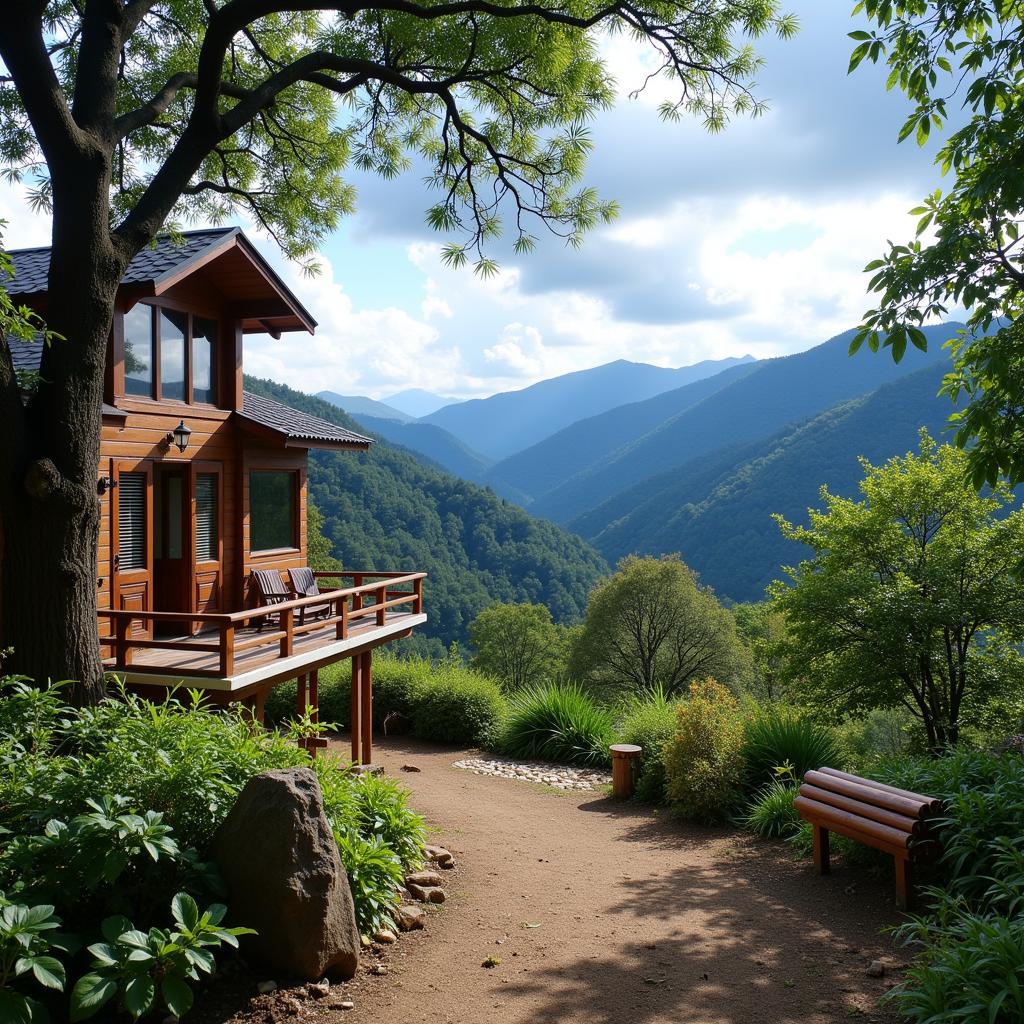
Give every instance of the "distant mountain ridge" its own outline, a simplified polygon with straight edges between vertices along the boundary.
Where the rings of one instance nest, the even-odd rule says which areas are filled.
[[[424,417],[448,405],[460,403],[460,399],[438,395],[423,389],[411,388],[380,399],[384,403],[398,409],[410,416],[417,419]]]
[[[676,552],[721,595],[735,601],[762,600],[767,583],[783,576],[782,565],[795,564],[810,554],[804,546],[785,540],[771,516],[778,512],[791,521],[806,523],[808,507],[821,507],[819,488],[825,484],[835,494],[856,498],[863,472],[857,458],[862,455],[877,464],[916,448],[922,425],[938,440],[949,439],[945,429],[952,408],[948,398],[937,394],[948,365],[938,364],[926,367],[779,432],[742,445],[727,446],[688,462],[685,466],[651,477],[569,524],[612,562],[628,553],[653,554]]]
[[[530,510],[564,524],[575,520],[641,482],[724,446],[739,445],[772,435],[788,425],[803,421],[928,365],[948,364],[949,357],[942,344],[959,325],[949,324],[924,328],[929,341],[929,351],[909,350],[899,365],[888,354],[848,356],[848,345],[854,334],[851,330],[805,352],[760,362],[752,371],[686,408],[643,436],[624,445],[535,500]]]
[[[399,409],[382,402],[371,399],[365,396],[347,396],[328,390],[317,392],[316,397],[342,409],[351,416],[365,415],[402,423],[410,422],[416,418]]]
[[[444,428],[475,450],[495,459],[504,458],[525,449],[577,421],[627,403],[639,401],[714,375],[740,363],[752,361],[752,356],[704,361],[690,366],[674,369],[621,360],[542,381],[526,388],[447,406],[422,419]]]

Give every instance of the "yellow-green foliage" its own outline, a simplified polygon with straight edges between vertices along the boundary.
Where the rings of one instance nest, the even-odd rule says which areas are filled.
[[[740,792],[744,762],[742,754],[744,731],[739,705],[734,696],[713,678],[693,684],[689,698],[678,708],[675,733],[665,746],[665,764],[668,782],[667,789],[669,801],[682,816],[701,821],[720,820],[735,807]]]

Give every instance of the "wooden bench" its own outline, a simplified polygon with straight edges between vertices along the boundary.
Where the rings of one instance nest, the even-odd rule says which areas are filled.
[[[911,864],[934,859],[938,852],[938,844],[929,829],[929,819],[941,809],[942,801],[826,767],[807,772],[794,804],[801,817],[813,826],[814,863],[821,875],[830,871],[829,833],[834,832],[890,854],[895,859],[896,897],[900,908],[909,908],[913,899]]]

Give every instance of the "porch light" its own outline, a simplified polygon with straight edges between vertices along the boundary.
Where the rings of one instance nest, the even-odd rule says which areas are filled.
[[[178,425],[172,432],[167,435],[167,444],[174,443],[178,449],[183,454],[189,443],[190,436],[192,432],[185,424],[182,419]]]

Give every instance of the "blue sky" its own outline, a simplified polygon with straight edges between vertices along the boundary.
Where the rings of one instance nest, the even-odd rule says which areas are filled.
[[[425,227],[424,211],[431,201],[416,170],[392,182],[354,175],[359,209],[322,248],[323,274],[311,281],[283,263],[269,242],[261,243],[322,324],[315,338],[248,339],[246,369],[308,391],[324,389],[380,397],[412,386],[466,397],[526,386],[535,380],[621,358],[674,366],[731,355],[772,356],[807,348],[853,325],[867,306],[863,265],[881,253],[887,238],[905,240],[913,230],[907,212],[937,180],[930,152],[894,141],[907,109],[901,96],[884,92],[884,71],[869,67],[848,78],[849,31],[862,26],[850,19],[851,0],[790,0],[802,26],[796,40],[759,43],[767,62],[756,92],[770,102],[769,114],[755,121],[737,120],[720,136],[708,136],[696,123],[665,124],[656,114],[665,87],[657,85],[635,101],[627,95],[646,75],[645,54],[629,39],[617,38],[607,46],[608,59],[620,86],[620,102],[593,124],[595,149],[585,178],[621,206],[616,224],[593,232],[579,252],[549,238],[529,257],[516,257],[499,243],[500,275],[489,281],[443,267],[438,254],[445,239]],[[8,190],[0,194],[0,214],[9,220],[8,245],[45,244],[47,231]]]

